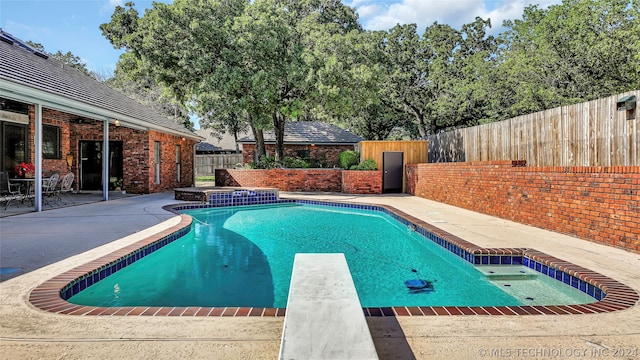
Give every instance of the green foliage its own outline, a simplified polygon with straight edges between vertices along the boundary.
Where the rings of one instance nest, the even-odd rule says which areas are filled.
[[[130,89],[182,120],[190,110],[201,119],[201,125],[217,133],[237,133],[249,128],[256,137],[257,153],[264,154],[263,131],[274,130],[276,134],[276,159],[283,160],[283,130],[286,122],[300,119],[329,121],[340,125],[367,139],[424,138],[445,129],[486,123],[549,108],[640,88],[640,0],[567,0],[546,9],[533,5],[526,8],[520,19],[505,21],[506,32],[496,37],[490,35],[491,21],[479,18],[458,28],[436,23],[419,30],[415,24],[398,25],[387,31],[364,31],[358,23],[355,10],[337,0],[175,0],[170,4],[157,2],[141,17],[130,2],[116,7],[109,23],[100,26],[104,36],[117,48],[127,50],[118,63],[116,82],[122,89]],[[69,53],[68,62],[80,61]]]
[[[351,150],[347,150],[342,152],[339,156],[339,160],[340,166],[344,169],[349,169],[353,166],[358,164],[360,160],[360,155],[358,152]]]
[[[352,166],[349,170],[377,170],[378,168],[376,162],[372,159],[368,159],[357,165]]]
[[[215,176],[211,175],[208,175],[204,176],[197,176],[196,178],[196,182],[211,182],[215,181]]]
[[[495,98],[494,109],[504,118],[597,98],[634,89],[640,88],[640,59],[638,55],[638,46],[640,23],[640,2],[624,0],[565,0],[562,4],[543,9],[533,5],[526,8],[521,19],[504,22],[508,30],[500,36],[505,46],[499,58],[496,79],[501,86],[502,95]]]
[[[250,162],[245,164],[244,168],[253,169],[265,169],[288,168],[309,168],[309,163],[302,159],[298,157],[284,157],[283,161],[277,161],[275,157],[262,156],[259,161],[255,162]]]
[[[309,168],[310,164],[306,161],[303,159],[299,157],[291,157],[286,156],[284,159],[283,163],[284,167],[289,168]]]
[[[259,160],[253,164],[252,168],[259,169],[270,169],[279,168],[283,166],[277,161],[276,161],[275,157],[263,156],[261,156]]]

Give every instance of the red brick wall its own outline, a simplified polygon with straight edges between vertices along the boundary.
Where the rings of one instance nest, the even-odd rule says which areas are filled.
[[[215,180],[216,186],[266,187],[277,188],[281,191],[294,191],[341,192],[342,176],[342,169],[271,169],[267,170],[261,169],[215,169]]]
[[[309,145],[285,145],[284,151],[286,156],[297,156],[296,150],[308,150],[310,154],[310,159],[314,159],[323,162],[328,167],[332,167],[339,164],[339,156],[343,151],[350,150],[354,150],[354,145],[317,145],[313,146]],[[242,144],[243,163],[254,162],[255,144]],[[275,156],[275,144],[266,144],[265,148],[269,156]]]
[[[370,171],[348,170],[344,170],[342,173],[342,192],[350,194],[382,194],[382,171]]]
[[[73,115],[53,110],[43,109],[42,120],[43,125],[52,125],[60,128],[61,146],[59,159],[43,159],[43,176],[47,177],[55,173],[59,173],[61,177],[71,170],[66,164],[66,155],[71,152],[69,141],[62,140],[69,137],[70,130],[69,119],[78,117]],[[28,141],[29,161],[35,162],[35,152],[32,150],[35,149],[34,137],[35,129],[35,108],[30,105],[29,114],[30,119]]]
[[[148,175],[149,193],[171,190],[175,188],[191,186],[194,184],[193,173],[194,163],[194,141],[185,139],[172,135],[155,131],[149,131],[149,163],[151,167]],[[159,140],[161,144],[160,154],[161,154],[161,179],[160,184],[154,184],[154,169],[153,164],[154,150],[154,143]],[[179,144],[181,148],[181,181],[177,182],[176,148]]]
[[[577,237],[587,240],[633,251],[640,252],[640,167],[526,167],[522,161],[514,166],[510,160],[497,162],[416,164],[407,165],[407,192],[425,198]]]
[[[382,194],[382,171],[345,171],[341,169],[273,169],[269,170],[257,169],[216,169],[215,174],[216,186],[249,187],[268,187],[277,188],[282,191],[338,192],[353,194]]]
[[[109,125],[109,138],[113,141],[123,141],[123,189],[131,193],[147,193],[164,191],[179,187],[186,187],[194,184],[193,172],[194,164],[194,141],[176,136],[156,131],[146,131],[136,130],[123,126],[117,127]],[[43,124],[59,126],[61,130],[61,159],[43,159],[43,175],[47,176],[57,172],[62,176],[69,171],[74,172],[75,176],[73,187],[78,190],[79,168],[78,164],[79,152],[79,144],[80,140],[103,141],[103,122],[85,118],[79,124],[77,115],[44,108],[43,113]],[[160,184],[154,184],[153,147],[156,140],[161,142],[161,179]],[[35,161],[33,134],[35,130],[35,120],[34,108],[30,106],[30,121],[29,148],[31,162]],[[177,182],[176,151],[176,145],[181,145],[181,181]],[[70,169],[66,163],[66,157],[69,153],[74,155],[73,165]]]

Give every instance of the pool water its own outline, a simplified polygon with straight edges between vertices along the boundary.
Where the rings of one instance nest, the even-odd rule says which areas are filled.
[[[194,218],[192,229],[187,235],[91,286],[67,300],[75,304],[97,306],[123,306],[286,307],[295,253],[344,253],[363,307],[412,306],[474,306],[553,305],[586,303],[596,301],[582,292],[552,279],[527,272],[526,276],[518,276],[523,269],[512,269],[516,274],[493,275],[498,269],[477,268],[380,211],[302,204],[281,204],[207,209],[183,211]],[[434,289],[426,291],[411,291],[404,285],[405,281],[418,278],[430,280]]]

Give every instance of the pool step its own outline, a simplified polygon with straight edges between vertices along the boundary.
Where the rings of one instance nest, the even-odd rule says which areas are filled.
[[[534,271],[524,266],[516,265],[476,265],[477,269],[490,280],[526,280],[533,279],[537,277],[537,273]]]
[[[295,254],[280,350],[279,359],[378,359],[373,342],[344,254]]]

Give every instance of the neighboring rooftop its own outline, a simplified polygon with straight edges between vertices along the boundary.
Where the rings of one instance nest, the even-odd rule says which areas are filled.
[[[60,110],[71,112],[75,110],[83,113],[100,115],[103,119],[112,115],[118,116],[122,120],[128,120],[133,124],[161,131],[174,133],[192,138],[200,138],[182,125],[128,97],[123,93],[108,86],[53,58],[34,49],[24,42],[0,29],[0,95],[19,100],[32,99],[32,101],[43,101],[43,105],[47,107],[51,106]]]
[[[347,130],[345,130],[336,125],[328,123],[311,121],[301,121],[297,122],[285,122],[284,144],[304,144],[327,145],[347,145],[356,144],[364,139],[359,136],[354,134]],[[275,143],[275,134],[273,130],[268,130],[264,132],[264,139],[265,143]],[[239,143],[255,143],[253,136],[247,136],[238,140]]]
[[[204,138],[204,142],[197,144],[196,151],[201,152],[215,152],[219,153],[224,152],[236,152],[241,151],[233,135],[231,134],[224,134],[220,137],[212,135],[210,130],[202,128],[195,131],[196,134]],[[250,133],[244,132],[239,135],[239,138],[248,136]]]
[[[222,148],[211,144],[207,142],[201,142],[196,144],[196,151],[199,153],[211,153],[218,152],[222,151]]]

